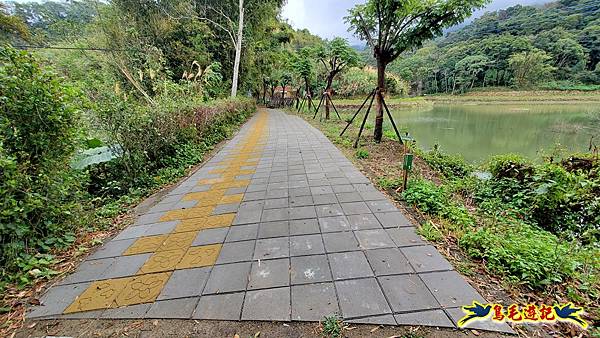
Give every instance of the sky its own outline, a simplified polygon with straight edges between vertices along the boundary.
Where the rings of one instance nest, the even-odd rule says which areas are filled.
[[[348,39],[351,44],[358,44],[360,41],[347,31],[347,26],[344,22],[344,18],[347,14],[347,10],[357,4],[366,2],[364,0],[288,0],[282,11],[282,17],[287,20],[293,27],[298,29],[307,28],[314,34],[330,39],[336,36],[340,36]],[[551,0],[495,0],[485,8],[474,13],[473,17],[481,16],[484,12],[502,9],[519,4],[539,4],[549,2]]]

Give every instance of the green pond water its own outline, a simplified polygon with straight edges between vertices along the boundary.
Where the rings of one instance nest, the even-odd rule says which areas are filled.
[[[493,155],[507,153],[517,153],[534,158],[540,158],[540,149],[549,154],[558,145],[571,151],[587,151],[593,135],[595,144],[600,145],[600,104],[483,104],[436,104],[430,107],[414,109],[394,109],[392,113],[396,122],[402,130],[407,130],[423,149],[430,149],[437,144],[445,153],[460,154],[467,160],[473,162],[481,162]]]

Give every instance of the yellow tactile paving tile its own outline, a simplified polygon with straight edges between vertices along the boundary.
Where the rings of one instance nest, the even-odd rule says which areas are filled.
[[[176,268],[181,269],[201,267],[214,265],[220,252],[222,245],[220,244],[215,244],[213,245],[209,245],[194,247],[189,248],[185,255],[179,263]]]
[[[126,284],[122,292],[118,294],[115,299],[115,303],[117,307],[154,302],[162,290],[169,278],[171,273],[167,272],[168,273],[161,273],[136,276]]]
[[[226,214],[216,215],[210,216],[206,218],[206,222],[203,227],[203,229],[210,228],[214,228],[231,226],[236,215],[236,214],[231,213],[233,214]]]
[[[121,278],[94,282],[80,295],[79,295],[71,305],[65,309],[64,313],[70,313],[88,311],[102,309],[106,309],[110,307],[120,292],[125,288],[126,284],[134,279],[134,277],[129,277],[125,278]]]
[[[177,224],[177,225],[172,232],[173,233],[182,233],[189,232],[198,231],[203,229],[206,222],[206,217],[202,217],[204,218],[196,218],[183,220]]]
[[[164,251],[169,251],[178,250],[184,248],[190,247],[196,236],[198,232],[183,232],[179,233],[171,233],[158,249],[159,252]]]
[[[182,248],[178,250],[166,251],[162,251],[154,253],[144,264],[140,269],[138,273],[146,274],[148,273],[163,272],[175,270],[177,265],[185,254],[188,248]]]
[[[167,238],[169,235],[158,235],[152,236],[142,237],[136,240],[122,255],[132,255],[146,253],[155,252]]]
[[[221,204],[240,203],[243,199],[244,195],[242,194],[235,194],[231,195],[226,195],[221,198],[219,202],[219,206]]]
[[[240,188],[248,186],[250,182],[249,180],[237,180],[235,181],[227,182],[214,184],[212,187],[217,190],[223,189],[234,188]]]
[[[162,216],[160,220],[161,222],[179,220],[194,218],[206,217],[212,213],[214,209],[214,206],[209,206],[207,207],[196,207],[185,209],[175,210],[167,212],[164,216]]]
[[[206,191],[189,193],[184,195],[182,199],[183,201],[200,200],[216,195],[223,196],[225,195],[226,189],[222,189],[220,190],[216,189],[213,189]]]

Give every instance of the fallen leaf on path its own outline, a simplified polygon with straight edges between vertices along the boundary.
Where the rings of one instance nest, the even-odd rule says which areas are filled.
[[[479,336],[480,334],[480,332],[476,330],[472,329],[471,331],[475,336]]]
[[[370,330],[370,333],[372,333],[376,331],[382,327],[382,325],[380,325]]]
[[[37,322],[35,322],[31,324],[27,327],[31,329],[32,328],[36,326],[37,324]]]
[[[256,338],[260,336],[261,332],[259,331],[255,333],[254,337]]]
[[[158,320],[155,320],[151,323],[155,326],[159,325],[158,324]]]

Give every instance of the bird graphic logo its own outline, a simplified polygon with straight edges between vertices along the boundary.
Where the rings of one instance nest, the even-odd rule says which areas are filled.
[[[562,306],[557,305],[553,306],[555,312],[557,317],[562,320],[571,321],[579,325],[584,329],[588,326],[587,322],[580,318],[579,313],[584,309],[573,307],[573,303],[568,303]]]
[[[485,306],[475,301],[473,301],[472,305],[468,306],[463,306],[462,309],[466,314],[463,318],[458,321],[458,325],[461,327],[468,324],[470,321],[482,319],[488,317],[492,308],[492,305],[487,305]]]

